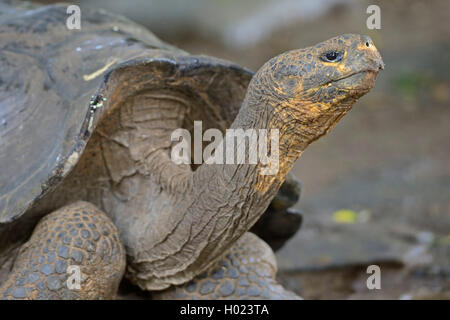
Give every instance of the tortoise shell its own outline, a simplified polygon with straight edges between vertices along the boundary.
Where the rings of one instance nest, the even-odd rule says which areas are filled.
[[[67,6],[60,4],[30,9],[1,4],[0,11],[0,137],[0,226],[19,219],[33,207],[35,203],[62,181],[76,164],[97,124],[109,113],[120,95],[128,95],[150,86],[157,88],[169,87],[199,101],[198,110],[192,110],[198,119],[204,119],[208,126],[225,130],[237,113],[253,73],[234,64],[214,58],[191,55],[163,42],[146,29],[122,17],[99,10],[83,9],[81,30],[69,30],[66,26]],[[207,113],[201,104],[215,104],[221,112]]]

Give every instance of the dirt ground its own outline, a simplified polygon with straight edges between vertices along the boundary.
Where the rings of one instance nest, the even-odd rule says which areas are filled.
[[[304,184],[302,198],[297,206],[304,214],[305,222],[302,229],[277,255],[279,260],[280,280],[288,287],[306,298],[321,299],[347,298],[352,299],[379,299],[450,298],[450,73],[450,1],[376,1],[381,9],[381,30],[367,30],[365,23],[367,6],[362,1],[355,6],[338,5],[323,16],[310,22],[295,22],[281,28],[256,45],[243,49],[232,49],[211,38],[186,33],[167,40],[190,52],[208,54],[231,60],[255,70],[268,59],[282,51],[307,46],[341,33],[362,33],[370,35],[383,56],[386,67],[379,77],[376,88],[359,102],[334,131],[310,147],[295,165],[294,171]],[[381,267],[381,290],[368,290],[366,286],[366,267],[374,263]]]

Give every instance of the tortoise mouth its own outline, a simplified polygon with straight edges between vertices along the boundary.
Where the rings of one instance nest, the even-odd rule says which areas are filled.
[[[349,75],[334,82],[335,87],[341,90],[346,91],[366,92],[373,88],[376,82],[378,72],[373,70],[365,70],[360,72]]]

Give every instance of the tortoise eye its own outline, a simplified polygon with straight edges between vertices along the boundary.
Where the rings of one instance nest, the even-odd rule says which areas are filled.
[[[329,51],[321,56],[321,59],[326,62],[336,62],[341,61],[343,57],[343,53],[341,52],[333,51]]]

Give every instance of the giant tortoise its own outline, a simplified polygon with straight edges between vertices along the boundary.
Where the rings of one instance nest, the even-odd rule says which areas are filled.
[[[338,36],[309,48],[286,52],[270,60],[255,74],[229,62],[205,56],[193,56],[161,41],[150,32],[126,19],[100,10],[83,10],[81,30],[68,30],[65,26],[66,6],[62,4],[32,8],[0,5],[0,211],[0,299],[113,299],[123,275],[132,283],[153,294],[156,299],[179,298],[240,298],[297,299],[296,295],[286,290],[275,281],[276,264],[273,252],[263,240],[248,231],[264,213],[275,211],[280,202],[269,207],[294,163],[308,145],[327,133],[351,108],[354,103],[374,86],[378,72],[384,65],[370,37],[350,34]],[[195,136],[194,121],[202,121],[203,129],[275,130],[279,133],[278,146],[269,143],[269,154],[279,154],[278,170],[267,175],[267,162],[210,163],[192,164],[173,160],[173,132],[181,127]],[[80,287],[71,288],[67,283],[74,267],[80,270]],[[236,146],[226,137],[219,144],[227,153],[238,151]],[[290,177],[286,193],[296,196],[296,182]],[[282,205],[280,211],[298,222],[297,216]],[[271,229],[263,222],[256,230]],[[249,157],[249,148],[244,148],[245,158]]]

